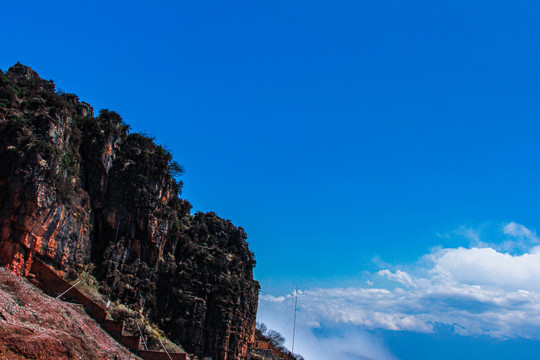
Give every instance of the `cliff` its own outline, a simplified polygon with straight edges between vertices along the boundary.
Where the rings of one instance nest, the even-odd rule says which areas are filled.
[[[95,275],[100,282],[100,291],[111,299],[120,301],[152,320],[174,341],[182,345],[189,352],[222,360],[245,359],[252,342],[258,298],[258,283],[253,280],[254,255],[248,248],[245,231],[213,213],[190,214],[191,205],[180,197],[183,182],[176,180],[182,169],[167,150],[155,143],[154,139],[144,134],[130,133],[129,128],[117,113],[102,109],[96,118],[92,106],[79,100],[76,95],[57,92],[52,81],[43,80],[30,68],[17,64],[4,73],[0,73],[0,264],[18,275],[27,275],[34,257],[38,257],[67,278],[74,278],[86,265],[93,265]]]

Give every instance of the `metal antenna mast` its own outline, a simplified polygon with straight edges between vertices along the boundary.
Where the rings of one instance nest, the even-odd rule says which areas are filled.
[[[293,335],[292,344],[292,348],[291,352],[294,354],[295,335],[296,322],[297,304],[298,287],[296,287],[295,294],[295,305],[294,316]]]

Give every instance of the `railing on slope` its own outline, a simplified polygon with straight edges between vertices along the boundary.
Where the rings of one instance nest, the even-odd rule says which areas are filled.
[[[30,270],[35,275],[38,280],[38,286],[47,291],[51,291],[59,293],[65,292],[64,296],[76,299],[79,304],[83,305],[88,314],[97,320],[103,321],[106,320],[107,314],[106,310],[101,306],[74,287],[68,282],[62,278],[53,270],[39,259],[35,258]]]
[[[137,335],[123,335],[124,321],[108,319],[108,315],[105,308],[98,304],[61,277],[52,269],[40,260],[35,258],[31,267],[30,272],[35,275],[35,279],[29,280],[46,292],[51,292],[75,299],[78,303],[82,305],[87,313],[101,324],[102,328],[131,351],[146,360],[188,360],[187,353],[168,353],[160,351],[152,351],[140,349],[141,341],[141,336]]]

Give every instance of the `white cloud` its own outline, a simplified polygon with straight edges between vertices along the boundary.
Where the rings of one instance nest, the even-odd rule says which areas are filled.
[[[514,222],[510,222],[503,227],[503,230],[504,234],[509,235],[520,238],[524,238],[537,242],[536,232],[530,230],[524,226],[516,223]]]
[[[522,225],[518,224],[514,222],[507,223],[503,227],[503,233],[509,237],[497,246],[498,249],[514,253],[522,253],[528,251],[532,247],[539,244],[539,240],[536,234],[536,232],[529,229]]]
[[[394,273],[393,273],[387,269],[385,269],[378,272],[378,276],[383,276],[389,279],[390,280],[396,281],[408,287],[417,287],[417,285],[410,275],[403,271],[399,270],[398,270]]]
[[[502,253],[492,248],[473,248],[471,249],[460,248],[456,249],[443,249],[434,255],[436,261],[431,273],[448,275],[453,279],[459,283],[498,286],[507,289],[517,290],[522,289],[540,291],[540,253],[526,253],[522,255],[511,255],[507,253]]]
[[[358,287],[342,288],[316,288],[305,290],[298,296],[299,328],[316,330],[335,329],[351,326],[360,330],[354,334],[367,344],[374,341],[364,331],[375,329],[429,333],[435,331],[439,324],[453,328],[456,333],[463,335],[486,335],[498,338],[512,338],[516,337],[540,339],[540,258],[540,247],[532,246],[537,243],[536,233],[519,224],[509,223],[502,228],[502,232],[508,237],[506,241],[527,241],[528,247],[522,254],[510,254],[495,246],[437,249],[425,256],[429,265],[416,266],[409,272],[398,269],[383,269],[376,273],[368,284],[377,283],[375,278],[386,278],[395,285],[385,288]],[[294,309],[294,297],[290,294],[282,297],[261,296],[260,310],[264,321],[278,313],[287,314]],[[353,352],[357,359],[389,359],[393,357],[377,342],[364,346],[369,352]],[[310,343],[330,341],[327,337],[316,336],[308,330],[304,336]],[[333,357],[328,354],[319,357],[306,357],[311,360]],[[333,341],[340,344],[341,338],[334,336]],[[479,237],[473,240],[479,243],[483,240]],[[298,353],[302,347],[300,339]],[[469,232],[468,237],[475,237]]]
[[[278,303],[282,302],[286,300],[285,296],[273,297],[275,296],[267,295],[261,295],[260,298],[261,300],[269,302],[274,302]]]
[[[461,227],[453,232],[461,236],[462,236],[470,241],[474,244],[476,244],[480,243],[480,234],[479,230],[466,227]]]

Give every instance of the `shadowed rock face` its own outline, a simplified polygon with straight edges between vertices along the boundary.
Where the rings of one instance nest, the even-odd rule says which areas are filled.
[[[244,359],[251,343],[258,299],[258,284],[253,278],[254,255],[248,248],[245,231],[213,213],[190,215],[191,205],[178,197],[182,184],[173,178],[169,169],[174,165],[171,154],[147,136],[128,133],[129,128],[116,113],[104,110],[95,118],[92,108],[72,94],[56,94],[52,81],[43,80],[30,68],[17,64],[0,78],[0,264],[20,275],[26,275],[34,256],[38,256],[68,277],[90,263],[95,264],[95,274],[102,282],[102,292],[147,315],[189,352],[224,360]]]

